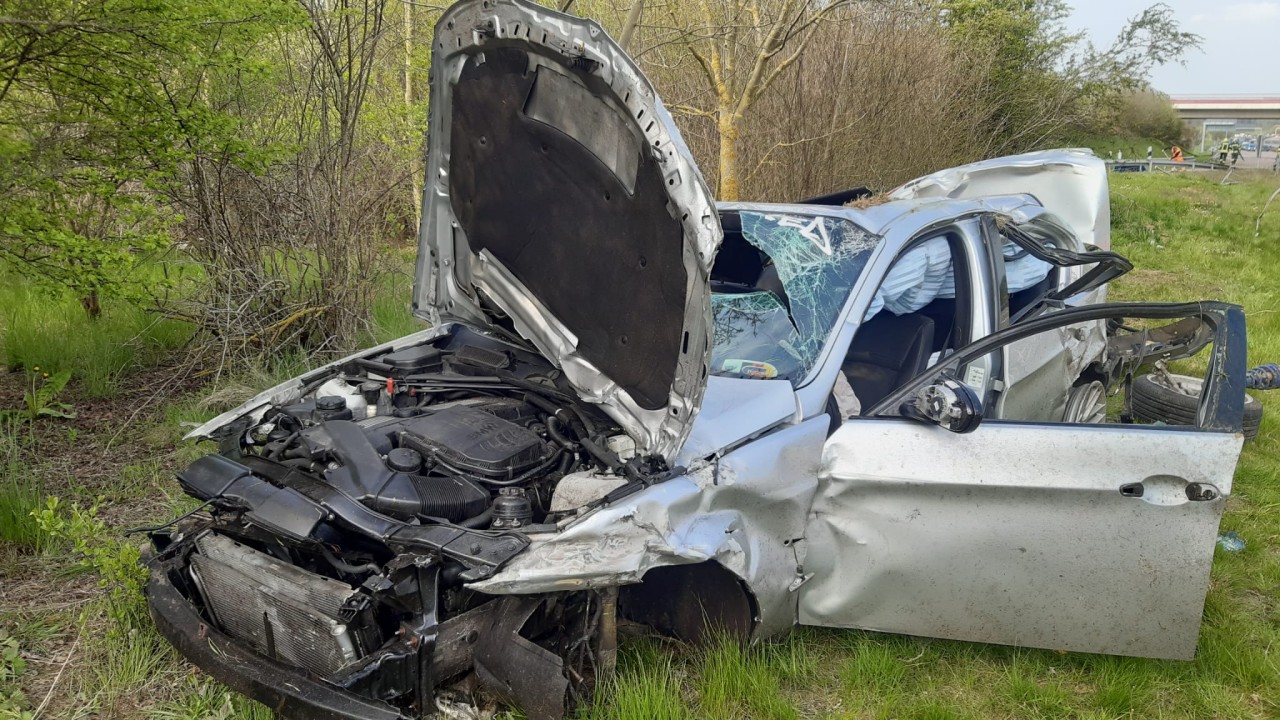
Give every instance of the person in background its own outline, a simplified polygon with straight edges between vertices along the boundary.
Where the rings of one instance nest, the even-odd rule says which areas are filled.
[[[1184,157],[1183,155],[1183,151],[1178,145],[1173,145],[1171,149],[1171,159],[1175,162],[1183,162]]]
[[[1242,148],[1240,142],[1237,140],[1232,140],[1229,145],[1229,149],[1231,158],[1231,164],[1235,165],[1242,156]]]
[[[1225,164],[1227,160],[1230,149],[1230,143],[1227,138],[1223,138],[1218,148],[1218,158],[1219,162]]]

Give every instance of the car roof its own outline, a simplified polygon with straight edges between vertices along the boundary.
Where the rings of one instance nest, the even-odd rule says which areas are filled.
[[[907,243],[921,228],[982,213],[999,212],[1007,213],[1028,205],[1040,206],[1039,202],[1031,195],[997,195],[971,199],[919,198],[886,201],[862,206],[809,205],[803,204],[744,202],[717,202],[717,209],[720,213],[731,212],[779,213],[800,215],[833,217],[851,221],[866,231],[883,238],[890,244]]]

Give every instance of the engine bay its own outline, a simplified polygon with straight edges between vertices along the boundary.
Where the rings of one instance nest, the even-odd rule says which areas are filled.
[[[218,452],[198,459],[177,475],[185,493],[205,502],[197,511],[151,533],[157,553],[151,564],[166,580],[148,592],[171,592],[192,606],[203,623],[275,660],[287,663],[366,698],[422,712],[434,685],[473,668],[499,695],[514,682],[536,681],[517,704],[545,703],[548,716],[556,716],[583,683],[589,684],[600,650],[610,646],[599,592],[588,591],[499,599],[465,587],[494,573],[528,546],[531,534],[556,533],[586,512],[671,476],[662,459],[637,456],[634,442],[607,415],[577,399],[554,366],[533,351],[457,324],[436,340],[365,354],[300,379],[300,386],[220,427]],[[502,665],[512,643],[534,643],[539,649],[528,662]]]
[[[269,407],[255,421],[249,418],[230,424],[220,439],[222,456],[256,465],[272,464],[324,483],[379,514],[407,523],[449,525],[472,529],[554,531],[557,523],[577,513],[579,507],[552,509],[556,487],[562,478],[585,473],[598,477],[601,488],[611,490],[627,482],[644,482],[664,470],[661,461],[636,457],[635,443],[602,412],[576,399],[552,366],[536,354],[459,326],[453,334],[436,342],[355,359],[327,375],[307,381],[313,388],[294,401]],[[194,495],[210,494],[197,475],[186,487]]]

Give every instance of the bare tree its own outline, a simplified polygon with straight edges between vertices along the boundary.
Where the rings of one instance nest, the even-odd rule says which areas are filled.
[[[740,198],[742,180],[740,162],[743,123],[749,113],[782,75],[800,59],[823,21],[835,17],[840,9],[853,4],[854,0],[835,0],[822,4],[799,0],[698,0],[694,18],[680,16],[686,11],[671,3],[666,6],[668,25],[664,30],[668,36],[664,43],[674,42],[692,57],[713,100],[708,108],[700,110],[684,107],[685,114],[702,114],[714,120],[719,142],[718,161],[718,196],[726,201]]]
[[[201,154],[191,163],[184,192],[177,199],[184,212],[183,231],[192,257],[203,266],[203,282],[196,290],[162,300],[164,311],[195,323],[202,330],[200,363],[214,358],[216,367],[291,346],[313,351],[339,351],[360,337],[384,267],[384,247],[395,231],[396,200],[410,182],[394,151],[378,132],[368,130],[370,97],[380,93],[380,107],[398,108],[404,90],[412,93],[411,72],[401,79],[397,55],[405,49],[388,40],[396,22],[387,22],[388,0],[298,0],[309,20],[303,28],[280,31],[275,55],[281,71],[273,91],[242,99],[245,125],[256,133],[249,141],[290,150],[254,168],[217,156]]]

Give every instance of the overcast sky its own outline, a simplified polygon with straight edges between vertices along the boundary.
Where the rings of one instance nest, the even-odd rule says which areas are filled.
[[[1202,49],[1188,54],[1185,67],[1174,64],[1155,69],[1152,80],[1155,88],[1171,95],[1224,93],[1231,94],[1267,94],[1280,96],[1280,0],[1239,1],[1235,0],[1164,0],[1173,10],[1183,29],[1203,36]],[[1075,9],[1068,23],[1073,29],[1087,30],[1095,45],[1108,46],[1127,19],[1137,15],[1156,0],[1069,0]]]

